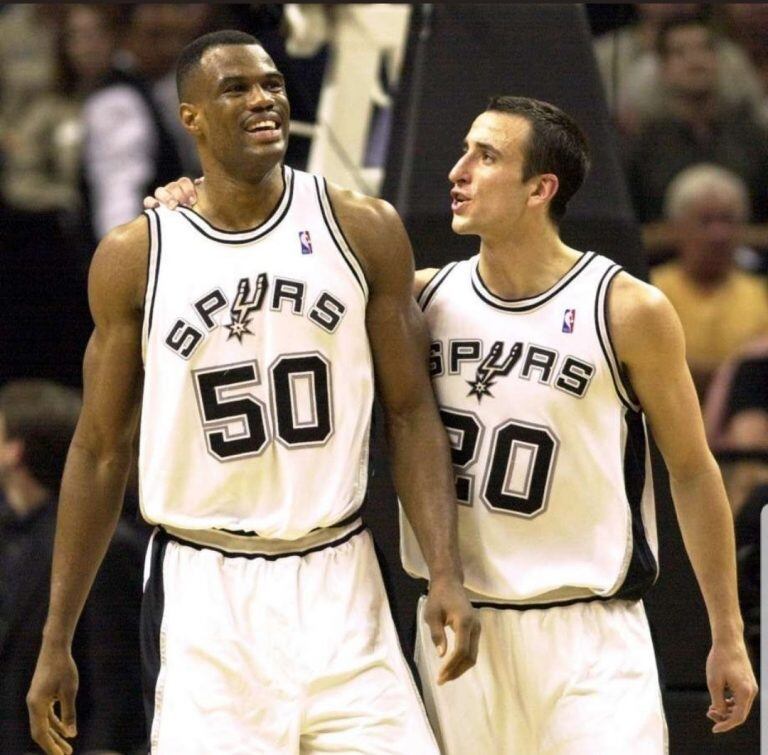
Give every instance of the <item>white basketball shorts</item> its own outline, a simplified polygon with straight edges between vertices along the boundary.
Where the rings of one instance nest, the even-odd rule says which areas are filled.
[[[436,755],[438,750],[421,701],[399,644],[370,535],[358,519],[341,538],[295,553],[239,554],[180,540],[160,529],[155,534],[148,550],[142,618],[142,656],[151,753],[162,755],[230,755],[330,753]]]
[[[423,686],[426,708],[444,755],[661,755],[669,750],[654,652],[642,602],[596,601],[540,609],[478,608],[482,629],[477,664],[459,678],[438,687],[434,681],[440,662],[423,621],[424,598],[420,600],[415,658]]]

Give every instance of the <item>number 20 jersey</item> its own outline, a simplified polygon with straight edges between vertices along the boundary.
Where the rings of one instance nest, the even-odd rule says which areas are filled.
[[[431,374],[441,414],[450,438],[459,504],[459,538],[466,585],[476,602],[538,604],[611,597],[638,598],[655,579],[658,568],[652,480],[644,418],[619,368],[607,327],[606,298],[609,283],[621,268],[602,256],[587,251],[557,284],[543,294],[513,302],[496,297],[485,285],[478,271],[478,257],[446,266],[435,275],[419,297],[431,333]],[[401,516],[403,564],[412,575],[428,576],[412,530]]]
[[[323,179],[284,167],[285,190],[274,212],[261,226],[246,232],[222,232],[190,209],[147,211],[151,243],[143,338],[145,375],[139,461],[141,510],[148,522],[189,529],[223,529],[256,533],[267,538],[296,539],[319,527],[330,526],[353,514],[363,500],[367,481],[368,441],[373,392],[372,361],[364,322],[368,290],[364,275],[335,220]]]

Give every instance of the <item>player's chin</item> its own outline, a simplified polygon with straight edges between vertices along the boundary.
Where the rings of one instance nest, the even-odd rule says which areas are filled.
[[[453,232],[460,235],[472,234],[473,232],[471,219],[454,214],[452,218],[451,225]]]

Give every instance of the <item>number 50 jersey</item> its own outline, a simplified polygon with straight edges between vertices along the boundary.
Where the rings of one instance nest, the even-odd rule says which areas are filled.
[[[368,292],[364,275],[335,221],[323,179],[284,167],[284,193],[270,218],[257,228],[243,232],[222,232],[190,209],[147,211],[151,243],[143,338],[145,373],[140,450],[140,496],[142,513],[149,522],[189,529],[223,529],[252,532],[268,538],[297,539],[315,528],[332,525],[352,514],[362,502],[367,481],[368,441],[373,392],[372,363],[364,319]]]
[[[431,374],[442,417],[451,442],[459,509],[459,539],[466,584],[476,602],[538,604],[611,597],[637,598],[654,581],[657,571],[653,492],[644,418],[628,385],[624,385],[606,323],[606,294],[611,280],[621,269],[604,257],[589,252],[550,290],[525,300],[507,301],[493,295],[479,276],[478,257],[449,265],[438,272],[419,297],[431,334]],[[402,558],[407,571],[418,576],[428,576],[411,528],[402,516]]]

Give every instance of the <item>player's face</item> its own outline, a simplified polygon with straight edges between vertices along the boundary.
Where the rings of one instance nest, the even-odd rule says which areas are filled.
[[[197,90],[200,94],[196,106],[197,116],[195,121],[200,130],[199,135],[214,157],[234,175],[264,173],[283,159],[287,146],[290,111],[283,77],[262,47],[254,45],[230,45],[211,48],[203,55]]]
[[[525,210],[526,202],[535,184],[535,178],[522,182],[525,151],[531,127],[527,120],[519,116],[495,112],[485,112],[475,119],[465,140],[463,154],[449,173],[449,179],[453,185],[451,193],[452,227],[457,234],[472,234],[484,237],[502,236],[512,230]]]

